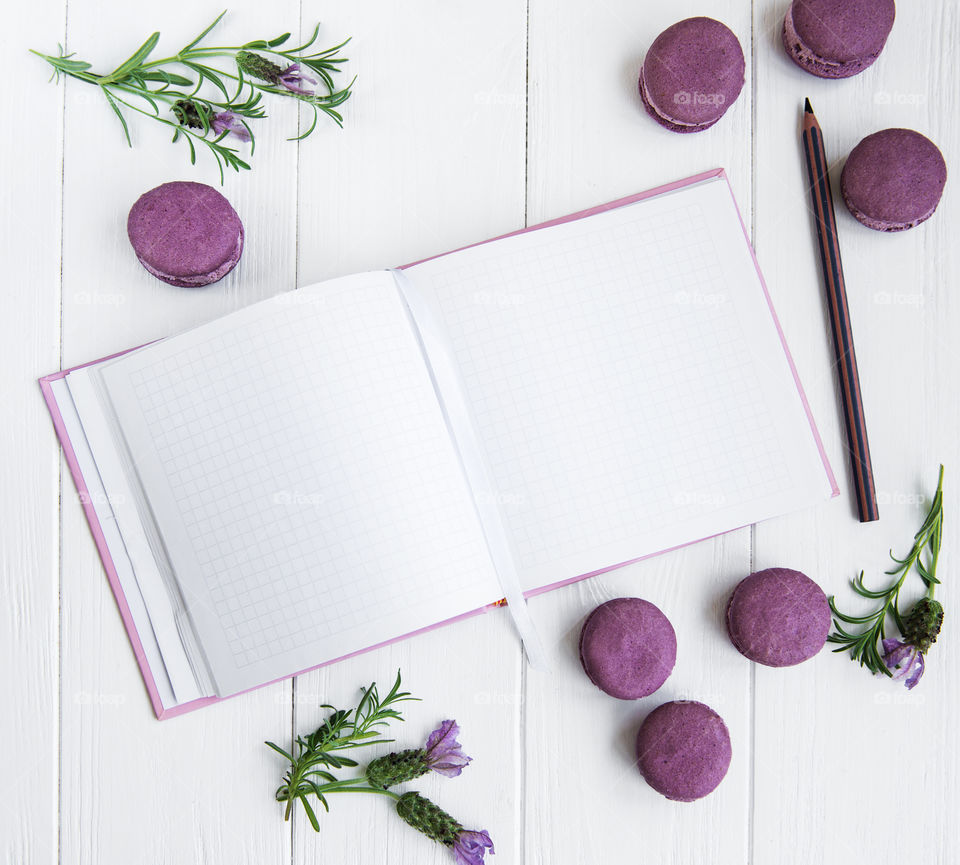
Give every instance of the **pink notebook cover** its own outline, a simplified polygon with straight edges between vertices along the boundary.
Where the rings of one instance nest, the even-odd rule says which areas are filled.
[[[87,519],[138,663],[156,716],[163,720],[230,698],[208,697],[170,707],[163,704],[125,596],[100,523],[50,383],[65,377],[70,372],[128,352],[119,353],[42,377],[39,382],[69,469],[75,483]],[[723,169],[714,169],[684,179],[480,242],[472,246],[576,220],[717,177],[729,182]],[[740,223],[769,306],[770,311],[791,370],[834,496],[839,495],[839,489],[825,452],[797,372],[739,210]],[[505,603],[501,601],[383,642],[372,645],[365,649],[329,660],[294,674],[298,675],[475,615]],[[680,548],[672,547],[527,591],[524,596],[529,597]],[[291,677],[283,677],[257,686],[262,687]],[[415,262],[401,267],[406,268],[423,262]]]

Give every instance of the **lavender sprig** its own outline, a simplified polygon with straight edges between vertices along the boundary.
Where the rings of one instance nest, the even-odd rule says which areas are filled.
[[[311,824],[316,831],[320,830],[316,814],[307,797],[313,795],[328,812],[327,795],[338,792],[358,792],[382,794],[397,799],[397,795],[391,791],[369,785],[365,777],[339,779],[329,770],[358,766],[357,762],[342,752],[395,741],[382,736],[383,729],[393,720],[403,720],[395,704],[417,699],[400,690],[401,678],[399,670],[394,685],[385,697],[380,697],[375,683],[362,690],[362,696],[355,709],[343,710],[325,704],[322,708],[331,710],[331,714],[318,729],[305,737],[299,735],[294,744],[295,756],[269,740],[265,744],[290,762],[284,777],[284,782],[275,793],[277,801],[286,802],[285,820],[289,820],[294,802],[300,801]]]
[[[271,742],[264,743],[290,762],[283,783],[276,791],[276,800],[287,803],[285,819],[290,819],[294,803],[299,800],[315,832],[320,832],[320,824],[308,797],[315,797],[329,812],[328,795],[342,792],[371,793],[392,798],[397,813],[408,825],[449,848],[457,865],[483,865],[486,852],[494,854],[494,845],[487,830],[469,830],[430,800],[415,791],[396,793],[389,787],[415,779],[431,771],[449,777],[456,777],[471,761],[458,741],[459,727],[455,720],[446,720],[430,733],[423,748],[393,752],[370,762],[363,775],[339,779],[331,770],[356,767],[359,763],[341,752],[394,741],[382,738],[381,729],[392,720],[403,720],[394,706],[402,701],[417,699],[400,690],[400,671],[390,692],[381,700],[375,682],[365,689],[356,709],[341,710],[325,705],[332,712],[318,729],[306,737],[297,737],[294,744],[295,756]]]
[[[936,640],[942,624],[943,608],[934,598],[935,587],[941,582],[935,575],[941,546],[943,518],[942,501],[943,468],[941,464],[936,493],[922,526],[915,535],[912,549],[905,558],[899,559],[891,553],[895,566],[885,573],[896,578],[888,587],[878,590],[870,590],[864,585],[862,573],[852,581],[853,590],[862,597],[880,601],[880,608],[863,616],[854,616],[839,612],[831,595],[829,601],[834,617],[835,632],[829,635],[828,641],[838,644],[835,652],[849,652],[851,658],[875,674],[882,674],[902,681],[911,690],[923,674],[925,653]],[[928,590],[905,616],[899,609],[899,593],[907,576],[915,570]],[[892,618],[903,639],[886,638],[885,630],[888,618]],[[860,632],[852,633],[848,625],[864,626]]]
[[[215,157],[223,183],[225,168],[247,169],[251,167],[226,140],[230,136],[249,145],[251,156],[255,145],[251,123],[267,117],[262,101],[263,94],[294,98],[313,109],[313,118],[306,131],[289,139],[298,141],[312,134],[322,113],[342,127],[342,116],[337,109],[351,96],[353,81],[338,90],[333,79],[346,59],[338,55],[349,39],[325,50],[311,50],[319,37],[319,24],[306,42],[294,48],[285,48],[290,32],[268,40],[256,40],[237,46],[204,46],[200,44],[224,17],[225,10],[192,41],[173,56],[150,60],[161,34],[154,32],[129,58],[108,74],[94,73],[90,63],[75,59],[60,46],[56,56],[30,50],[53,66],[53,79],[65,76],[97,86],[120,121],[128,145],[132,146],[126,113],[133,111],[173,129],[173,142],[183,139],[188,145],[191,163],[196,163],[196,145],[205,146]],[[256,69],[272,71],[270,75],[259,74]]]

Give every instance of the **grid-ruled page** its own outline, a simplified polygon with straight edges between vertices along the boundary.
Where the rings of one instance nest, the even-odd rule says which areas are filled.
[[[499,592],[482,533],[421,352],[389,273],[349,277],[279,297],[113,362],[103,369],[103,379],[220,694],[229,694],[413,631],[496,600]]]
[[[411,267],[406,275],[431,307],[449,341],[527,588],[561,580],[749,523],[830,496],[826,474],[726,183],[721,179],[568,223],[477,246]]]

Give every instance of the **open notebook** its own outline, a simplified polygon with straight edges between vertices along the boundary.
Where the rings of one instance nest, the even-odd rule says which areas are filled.
[[[824,500],[837,490],[723,171],[713,172],[397,270],[351,275],[277,296],[187,332],[41,381],[158,715],[166,717],[477,611],[505,596],[514,598]]]

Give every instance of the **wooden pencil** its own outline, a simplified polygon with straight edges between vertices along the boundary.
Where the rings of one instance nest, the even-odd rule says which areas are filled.
[[[851,324],[841,260],[831,186],[821,130],[808,98],[805,102],[802,129],[802,140],[818,237],[819,247],[840,383],[842,404],[860,522],[874,521],[879,518],[874,480]]]

